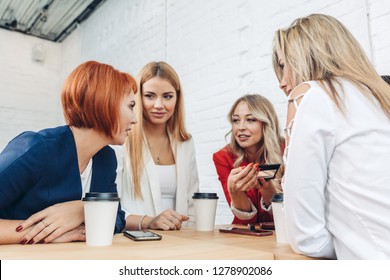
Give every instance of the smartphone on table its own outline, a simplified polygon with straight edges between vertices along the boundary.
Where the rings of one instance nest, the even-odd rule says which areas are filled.
[[[266,180],[267,181],[273,179],[275,176],[280,167],[280,164],[266,164],[264,165],[259,165],[258,170],[258,176],[257,174],[258,179],[262,178]]]
[[[227,228],[220,228],[219,231],[225,233],[229,233],[246,235],[255,236],[265,236],[272,235],[273,233],[273,232],[269,230],[259,229],[254,230],[250,230],[246,228],[229,227]]]
[[[144,241],[161,240],[162,238],[162,236],[153,232],[143,230],[145,231],[125,231],[123,232],[124,236],[125,236],[135,241]]]

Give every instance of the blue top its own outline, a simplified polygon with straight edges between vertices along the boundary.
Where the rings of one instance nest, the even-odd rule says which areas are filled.
[[[70,201],[82,199],[82,188],[75,142],[72,132],[68,126],[62,126],[55,128],[45,129],[38,132],[24,132],[12,140],[0,154],[0,219],[18,220],[23,220],[44,209],[55,204]],[[115,153],[110,147],[106,146],[93,156],[91,187],[90,192],[117,192],[115,181],[117,163]],[[119,233],[124,229],[125,223],[124,213],[119,204],[115,228],[115,233]]]

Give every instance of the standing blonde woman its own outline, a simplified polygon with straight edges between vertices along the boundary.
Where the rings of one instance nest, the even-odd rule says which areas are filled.
[[[256,94],[251,95],[245,95],[236,100],[228,114],[228,119],[232,126],[231,131],[227,134],[231,134],[230,143],[213,155],[214,164],[228,203],[234,215],[233,224],[247,224],[273,221],[273,217],[271,209],[271,199],[273,194],[277,192],[281,192],[280,183],[280,179],[283,173],[283,166],[281,167],[276,176],[275,180],[266,181],[262,179],[259,181],[257,176],[259,164],[269,164],[282,163],[282,152],[284,144],[284,140],[280,135],[277,115],[271,102],[263,96]]]
[[[198,189],[199,184],[194,145],[193,140],[185,128],[184,119],[183,93],[177,73],[170,65],[164,62],[151,62],[143,67],[138,76],[140,89],[137,98],[138,105],[136,111],[139,121],[132,134],[128,137],[124,157],[119,156],[119,162],[123,162],[123,170],[118,172],[117,181],[122,190],[122,196],[121,200],[122,206],[126,213],[126,229],[130,230],[155,229],[169,230],[180,229],[183,222],[188,220],[193,221],[194,211],[192,196]]]
[[[285,212],[290,244],[295,251],[309,256],[344,259],[390,259],[390,243],[388,239],[390,232],[390,174],[388,167],[390,160],[390,88],[377,73],[357,41],[340,21],[330,16],[318,14],[314,14],[295,20],[289,28],[279,30],[275,33],[273,56],[274,68],[282,89],[289,97],[287,124],[287,155],[286,170],[283,187],[285,195]]]

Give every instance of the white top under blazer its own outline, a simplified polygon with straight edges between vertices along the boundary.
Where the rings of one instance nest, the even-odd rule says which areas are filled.
[[[390,172],[389,168],[390,158],[390,121],[376,101],[372,102],[351,83],[343,79],[340,79],[345,95],[338,89],[343,103],[344,113],[338,109],[326,92],[315,81],[307,82],[311,87],[304,95],[296,112],[287,154],[286,170],[283,184],[286,221],[290,244],[295,252],[311,256],[344,259],[390,259]]]
[[[176,201],[176,192],[177,188],[176,181],[176,165],[155,165],[156,170],[157,169],[159,180],[161,194],[162,204],[162,211],[169,209],[175,209]]]
[[[145,165],[141,179],[141,188],[143,199],[135,199],[133,192],[133,187],[130,164],[130,160],[128,156],[124,154],[125,148],[124,146],[115,149],[118,161],[117,178],[117,184],[118,192],[121,197],[121,207],[125,211],[126,217],[131,214],[155,216],[164,211],[162,203],[159,174],[149,150],[144,144],[143,150],[144,152],[143,156]],[[174,210],[181,214],[188,215],[191,219],[187,222],[187,226],[193,225],[195,221],[194,214],[193,193],[199,191],[199,181],[195,153],[194,143],[192,138],[184,142],[175,142],[169,134],[175,160],[176,172],[176,200]]]

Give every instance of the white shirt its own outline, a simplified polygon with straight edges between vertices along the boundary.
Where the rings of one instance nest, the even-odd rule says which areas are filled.
[[[86,193],[88,193],[90,190],[92,174],[92,162],[93,162],[92,158],[91,158],[82,174],[80,174],[82,189],[82,198],[84,198]]]
[[[339,90],[344,106],[344,115],[320,86],[315,82],[307,82],[311,87],[303,97],[296,114],[288,149],[286,169],[283,187],[284,192],[286,220],[290,244],[294,251],[315,257],[323,257],[334,258],[336,253],[338,259],[390,259],[390,172],[388,167],[390,162],[390,121],[377,103],[373,103],[349,82],[341,79],[345,95]]]
[[[174,165],[155,165],[156,168],[158,173],[158,176],[160,184],[161,198],[162,202],[161,203],[163,211],[167,209],[175,209],[176,195],[176,166]]]

